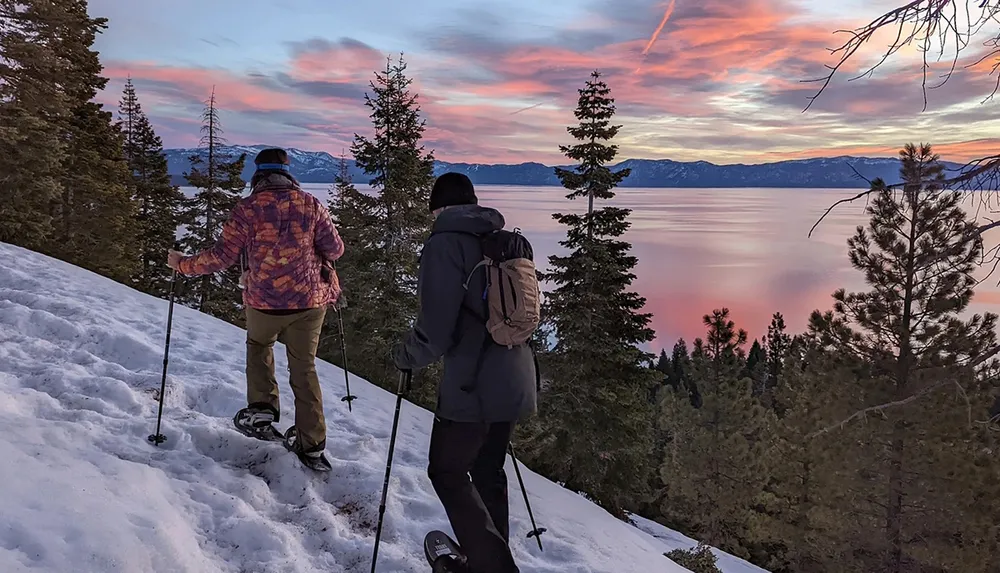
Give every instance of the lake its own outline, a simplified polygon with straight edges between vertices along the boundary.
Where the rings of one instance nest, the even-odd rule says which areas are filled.
[[[670,348],[680,336],[691,342],[706,332],[701,317],[716,308],[729,307],[732,319],[749,333],[750,341],[764,334],[774,312],[782,312],[790,332],[802,332],[813,309],[831,309],[831,295],[836,288],[863,289],[863,276],[852,268],[847,257],[847,241],[858,224],[866,224],[863,201],[838,206],[808,238],[809,229],[833,202],[856,194],[858,190],[737,188],[733,189],[620,188],[612,204],[632,210],[630,230],[625,236],[639,260],[633,289],[645,297],[658,338],[651,349]],[[481,204],[499,209],[506,218],[508,228],[519,227],[534,245],[536,260],[544,270],[549,255],[563,251],[557,242],[564,237],[564,228],[550,217],[554,212],[584,212],[587,200],[565,200],[566,190],[559,187],[483,186],[476,187]],[[979,285],[972,311],[1000,311],[1000,290],[996,274]],[[323,184],[303,184],[305,189],[326,201],[330,186]],[[181,188],[189,196],[194,190]],[[972,210],[971,200],[965,207]]]

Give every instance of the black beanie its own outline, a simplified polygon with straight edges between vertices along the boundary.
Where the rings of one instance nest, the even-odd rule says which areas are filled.
[[[431,212],[443,207],[462,205],[471,205],[478,204],[478,200],[475,194],[474,187],[470,179],[464,174],[453,172],[448,172],[438,177],[435,182],[431,191],[429,208]]]
[[[290,163],[287,154],[284,149],[276,148],[270,148],[260,151],[254,160],[254,162],[258,170],[266,170],[289,171]]]

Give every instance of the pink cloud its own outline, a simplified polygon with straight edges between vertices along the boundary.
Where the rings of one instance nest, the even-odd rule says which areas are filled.
[[[808,116],[797,113],[817,86],[799,81],[822,73],[824,64],[833,63],[826,49],[839,41],[830,32],[857,22],[809,22],[788,2],[703,0],[697,3],[678,2],[645,56],[657,22],[663,22],[663,4],[649,8],[649,33],[597,46],[483,43],[474,36],[456,36],[447,54],[421,53],[405,56],[427,125],[426,140],[442,160],[509,162],[529,161],[562,162],[557,145],[570,143],[565,127],[573,122],[577,93],[594,69],[601,70],[615,97],[623,133],[621,156],[664,156],[652,142],[670,138],[673,147],[701,157],[766,158],[796,142],[801,151],[781,152],[782,157],[838,154],[844,149],[895,149],[908,139],[900,123],[911,117],[919,95],[912,66],[902,66],[893,78],[834,86]],[[143,83],[140,97],[151,115],[169,120],[170,140],[185,138],[177,129],[184,124],[196,127],[198,109],[215,87],[219,107],[233,118],[232,138],[281,133],[288,145],[308,146],[339,153],[356,133],[368,134],[372,130],[363,98],[376,71],[384,69],[389,54],[354,40],[312,40],[295,44],[286,66],[273,73],[158,65],[150,62],[108,62],[106,71],[117,90],[126,74]],[[982,72],[935,96],[944,106],[965,101],[984,88]],[[724,137],[760,141],[757,151],[698,149],[699,136]],[[867,125],[852,125],[856,118],[896,124],[873,141]],[[972,153],[979,143],[949,143],[955,153]],[[659,127],[658,120],[672,120],[671,132]],[[118,94],[105,94],[103,102],[117,101]],[[853,63],[844,75],[859,71]]]

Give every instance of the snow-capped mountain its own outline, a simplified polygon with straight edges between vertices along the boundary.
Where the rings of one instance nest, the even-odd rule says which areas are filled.
[[[856,174],[855,170],[869,180],[879,177],[889,183],[897,183],[899,179],[899,162],[897,158],[840,157],[793,160],[759,164],[735,164],[719,165],[704,161],[684,162],[670,160],[627,159],[614,167],[631,167],[631,175],[623,182],[622,187],[724,188],[757,187],[786,188],[863,188],[868,186],[867,182]],[[543,186],[560,184],[553,167],[534,162],[515,164],[473,164],[436,161],[435,176],[450,170],[467,174],[475,184]],[[328,153],[288,148],[292,171],[302,183],[333,183],[341,160]],[[205,149],[170,149],[166,151],[169,171],[177,185],[186,185],[182,174],[190,168],[189,158],[194,154],[207,155]],[[248,182],[253,172],[253,157],[268,145],[224,146],[219,150],[223,156],[236,158],[241,153],[248,155],[242,177]],[[349,173],[355,183],[366,184],[369,178],[348,158]],[[945,162],[946,169],[959,169],[962,164]]]

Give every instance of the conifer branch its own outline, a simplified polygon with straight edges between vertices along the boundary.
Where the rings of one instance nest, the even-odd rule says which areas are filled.
[[[971,422],[971,406],[964,388],[959,381],[949,378],[930,385],[906,398],[876,405],[865,408],[854,413],[839,422],[830,425],[807,435],[810,440],[838,429],[842,429],[849,423],[860,418],[866,418],[868,414],[876,413],[884,415],[886,410],[910,404],[923,397],[949,385],[954,384],[960,388],[968,403],[970,420]],[[925,368],[915,370],[913,374],[952,373],[956,368],[973,369],[1000,354],[1000,345],[991,348],[975,359],[964,365],[941,366]]]

